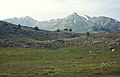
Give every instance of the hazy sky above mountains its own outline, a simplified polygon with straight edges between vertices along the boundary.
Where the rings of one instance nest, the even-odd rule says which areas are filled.
[[[33,17],[33,18],[41,21],[42,20],[48,20],[53,19],[66,17],[67,16],[73,12],[77,12],[80,15],[98,16],[107,16],[112,17],[116,19],[120,20],[120,0],[0,0],[0,19],[10,18],[15,17],[30,16]]]

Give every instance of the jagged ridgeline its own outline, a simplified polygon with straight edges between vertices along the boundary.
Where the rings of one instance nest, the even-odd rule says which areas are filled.
[[[78,14],[74,12],[75,13],[71,13],[73,14],[67,16],[67,17],[60,19],[53,19],[49,21],[38,21],[28,16],[19,18],[15,18],[17,17],[13,18],[6,19],[3,21],[11,22],[9,23],[19,24],[32,27],[37,26],[41,29],[47,30],[54,31],[58,29],[61,29],[62,30],[66,28],[68,29],[72,29],[73,32],[86,33],[87,31],[92,32],[120,32],[120,22],[118,20],[108,17],[103,16],[97,17],[92,17],[85,15],[86,16],[78,15]]]

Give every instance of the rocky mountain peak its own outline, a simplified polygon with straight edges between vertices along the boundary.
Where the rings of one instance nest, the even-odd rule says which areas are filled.
[[[20,18],[21,19],[31,20],[35,20],[31,17],[29,16],[25,16]]]
[[[73,13],[68,16],[71,16],[78,17],[79,15],[75,12],[73,12]]]
[[[72,15],[79,15],[75,12],[73,12]]]

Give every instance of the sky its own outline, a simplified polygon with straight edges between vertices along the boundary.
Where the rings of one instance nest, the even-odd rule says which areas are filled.
[[[37,20],[41,21],[48,20],[52,19],[63,18],[74,12],[76,12],[80,15],[98,16],[105,16],[114,18],[120,21],[120,0],[0,0],[0,20],[8,18],[17,17],[29,16],[32,17]]]

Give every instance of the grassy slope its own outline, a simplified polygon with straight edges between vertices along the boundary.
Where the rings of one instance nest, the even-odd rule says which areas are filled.
[[[42,48],[0,48],[0,77],[119,77],[120,75],[120,52],[118,51],[113,52],[109,51],[103,52],[105,51],[99,52],[101,51],[97,52],[93,50],[92,50],[88,47],[80,46],[71,46],[67,47],[55,50],[48,49]],[[89,51],[94,51],[94,53],[89,53],[91,52]]]

